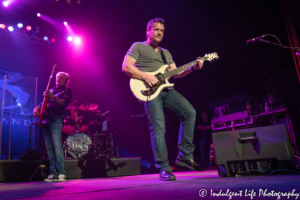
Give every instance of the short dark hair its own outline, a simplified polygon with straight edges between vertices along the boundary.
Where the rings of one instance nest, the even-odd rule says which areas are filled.
[[[165,27],[165,23],[164,22],[166,21],[161,18],[154,18],[156,19],[152,19],[148,22],[147,27],[147,31],[150,31],[152,29],[153,23],[157,22],[163,24]]]

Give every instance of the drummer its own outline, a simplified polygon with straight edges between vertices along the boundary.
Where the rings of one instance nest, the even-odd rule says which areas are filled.
[[[78,117],[78,109],[70,109],[70,112],[74,122],[75,129],[77,132],[88,133],[88,125],[86,121],[83,117],[84,116]]]

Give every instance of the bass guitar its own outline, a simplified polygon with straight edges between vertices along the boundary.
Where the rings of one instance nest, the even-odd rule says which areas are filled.
[[[44,116],[45,115],[45,111],[47,106],[48,98],[44,97],[42,105],[40,112],[40,116],[39,118],[38,125],[36,126],[40,127]],[[50,77],[48,83],[46,90],[47,91],[49,91],[50,83],[55,72],[56,68],[56,63],[53,67],[53,69]]]
[[[149,102],[153,100],[159,95],[162,90],[166,88],[170,88],[174,86],[174,84],[170,83],[169,83],[168,79],[174,75],[185,70],[194,65],[197,64],[197,61],[193,61],[191,62],[186,64],[173,70],[169,71],[167,71],[168,65],[164,65],[154,72],[145,72],[151,75],[153,75],[157,78],[159,82],[156,84],[150,87],[146,82],[138,79],[131,78],[130,81],[130,87],[132,92],[137,99],[143,102]],[[205,56],[201,58],[201,60],[206,61],[210,61],[210,62],[219,58],[217,53],[213,53],[209,54],[205,54]]]

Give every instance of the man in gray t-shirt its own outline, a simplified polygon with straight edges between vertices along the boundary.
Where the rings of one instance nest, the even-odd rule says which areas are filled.
[[[161,91],[159,95],[153,101],[142,103],[147,112],[151,137],[152,148],[156,167],[160,169],[160,180],[165,181],[172,181],[176,179],[169,164],[166,144],[165,139],[165,124],[164,109],[172,112],[181,118],[178,146],[179,152],[175,163],[193,170],[202,171],[203,167],[193,161],[193,153],[194,149],[193,140],[196,112],[191,104],[180,94],[174,89],[166,89]],[[157,45],[162,41],[165,29],[164,20],[160,18],[156,18],[148,22],[146,34],[147,41],[134,43],[125,56],[122,68],[122,71],[131,77],[143,81],[151,87],[155,85],[158,81],[156,77],[144,72],[154,72],[164,65],[163,54],[165,57],[165,61],[169,66],[169,70],[175,70],[176,66],[169,51],[161,48]],[[203,66],[203,61],[198,58],[197,60],[197,64],[184,71],[180,72],[173,76],[175,78],[179,78],[185,76],[195,70],[200,70]]]

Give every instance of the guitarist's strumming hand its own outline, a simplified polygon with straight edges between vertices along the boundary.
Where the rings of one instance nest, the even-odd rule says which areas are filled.
[[[201,57],[198,57],[197,60],[197,65],[194,65],[193,67],[195,70],[199,70],[203,68],[203,65],[204,61],[199,59],[201,59]]]
[[[158,83],[158,82],[157,78],[153,75],[147,74],[145,72],[146,75],[144,79],[145,82],[151,87]]]
[[[34,108],[33,113],[34,117],[37,118],[40,114],[40,109],[42,109],[38,106],[39,107]]]

